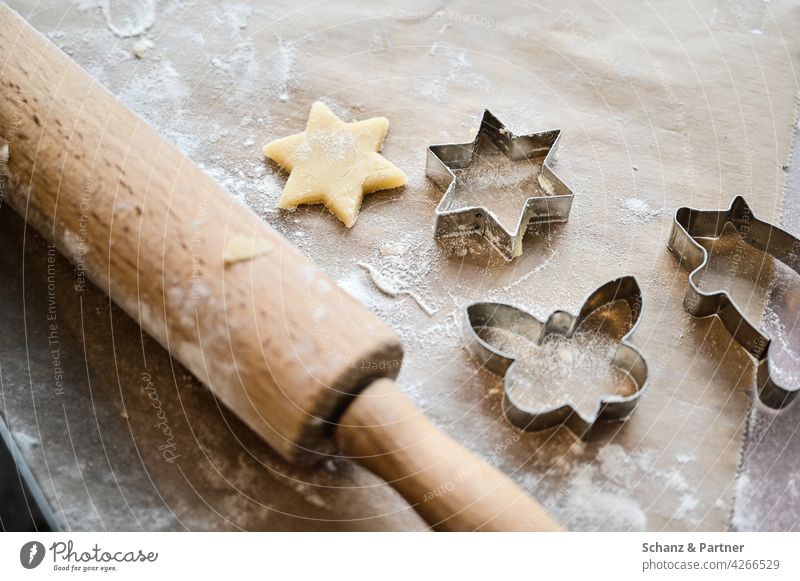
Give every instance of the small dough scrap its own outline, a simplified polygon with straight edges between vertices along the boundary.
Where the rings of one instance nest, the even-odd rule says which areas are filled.
[[[137,59],[143,59],[148,50],[154,46],[152,42],[148,38],[143,38],[136,41],[133,45],[132,50],[134,54]]]
[[[223,259],[226,265],[234,264],[240,262],[250,260],[263,255],[270,253],[274,248],[272,243],[264,239],[250,237],[239,235],[235,235],[227,243],[223,253]]]
[[[302,204],[322,204],[349,228],[355,223],[365,194],[406,185],[406,175],[379,153],[389,128],[388,118],[380,117],[349,123],[342,122],[324,103],[316,102],[312,107],[304,132],[273,141],[264,147],[264,154],[290,173],[278,205],[281,209],[290,209]]]
[[[547,195],[556,195],[555,186],[551,180],[547,177],[541,173],[537,176],[537,180],[544,193]]]

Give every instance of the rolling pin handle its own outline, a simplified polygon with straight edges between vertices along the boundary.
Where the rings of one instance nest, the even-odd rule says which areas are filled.
[[[561,528],[538,503],[506,476],[461,446],[431,423],[417,406],[389,379],[380,379],[369,385],[345,410],[335,434],[340,451],[365,467],[393,486],[433,529],[455,531],[555,531]]]

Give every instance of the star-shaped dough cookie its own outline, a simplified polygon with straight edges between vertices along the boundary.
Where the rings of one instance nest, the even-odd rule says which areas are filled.
[[[406,185],[406,176],[402,171],[378,153],[389,128],[389,119],[378,117],[351,123],[342,122],[324,103],[316,102],[312,106],[304,132],[273,141],[264,147],[264,154],[290,173],[278,206],[284,209],[290,209],[302,204],[323,204],[349,228],[355,224],[365,193]]]

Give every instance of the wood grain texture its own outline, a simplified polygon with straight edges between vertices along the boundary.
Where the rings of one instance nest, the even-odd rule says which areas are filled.
[[[434,426],[408,397],[403,394],[390,379],[381,379],[372,384],[348,407],[336,432],[336,438],[341,449],[394,487],[434,529],[452,531],[557,531],[560,527],[535,501],[504,475],[475,456]]]
[[[377,377],[397,375],[402,357],[401,343],[392,331],[248,209],[222,190],[212,179],[4,4],[0,4],[0,120],[9,149],[9,171],[20,185],[8,201],[30,223],[72,260],[76,267],[102,289],[288,461],[311,461],[331,450],[331,423],[351,395]],[[240,235],[267,242],[273,250],[266,255],[227,266],[222,255],[229,241]]]

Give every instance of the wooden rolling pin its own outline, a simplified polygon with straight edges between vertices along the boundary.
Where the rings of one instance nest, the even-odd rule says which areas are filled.
[[[372,470],[399,491],[433,528],[448,530],[554,530],[559,527],[544,510],[509,479],[468,452],[432,425],[393,382],[402,360],[402,347],[394,333],[248,209],[228,195],[206,174],[4,4],[0,3],[0,121],[8,147],[8,170],[16,184],[7,201],[41,234],[53,242],[66,256],[289,462],[312,462],[338,450]]]

